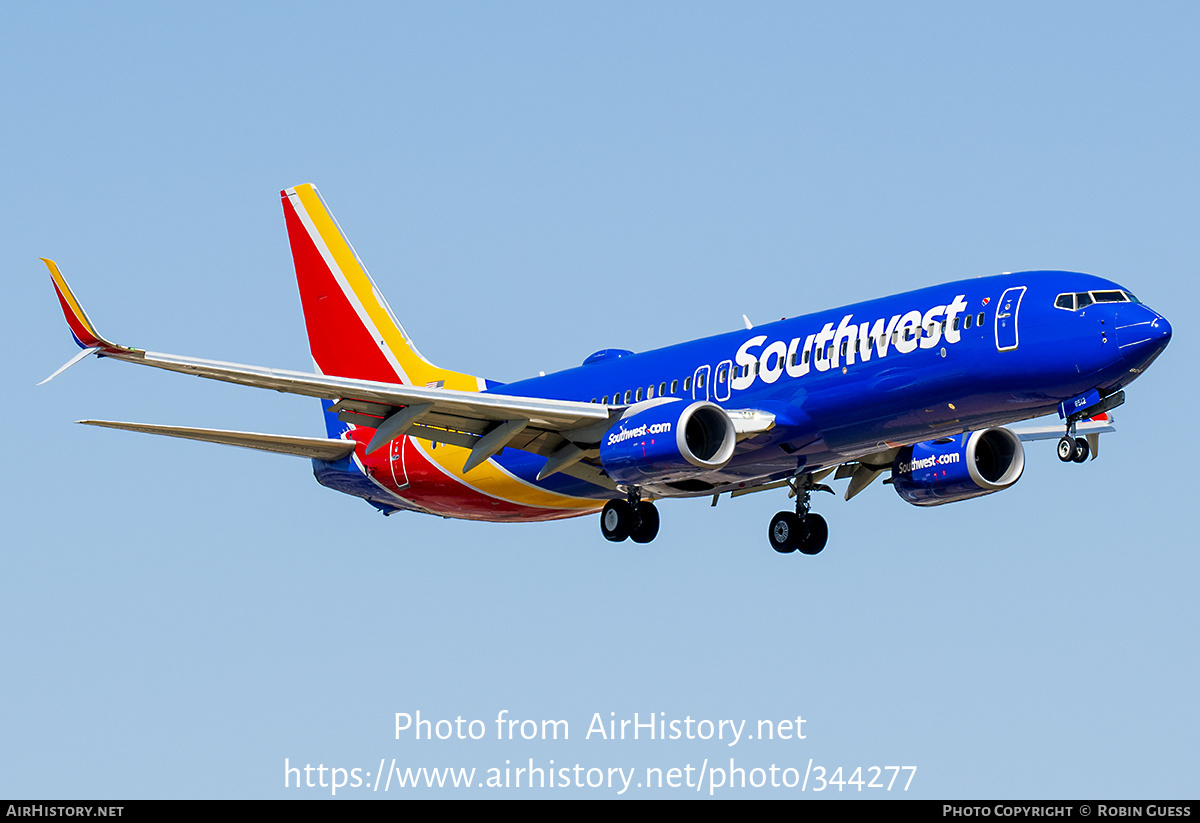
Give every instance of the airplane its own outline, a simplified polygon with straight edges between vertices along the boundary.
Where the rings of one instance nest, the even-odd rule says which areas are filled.
[[[322,400],[326,438],[91,420],[84,424],[251,448],[310,458],[319,484],[363,499],[387,515],[403,510],[481,521],[540,521],[600,513],[601,534],[609,541],[651,542],[659,530],[658,499],[741,495],[785,487],[795,506],[771,518],[769,544],[778,553],[818,554],[827,544],[828,526],[811,508],[811,493],[831,490],[824,478],[850,479],[844,496],[849,501],[882,474],[903,499],[916,506],[942,505],[994,493],[1014,485],[1025,468],[1023,441],[1057,437],[1060,460],[1081,463],[1098,453],[1098,434],[1114,430],[1109,412],[1124,402],[1124,388],[1146,370],[1171,340],[1171,325],[1122,285],[1086,273],[1029,271],[958,281],[756,326],[639,353],[613,348],[596,351],[575,368],[505,384],[436,366],[419,354],[313,185],[303,184],[280,192],[315,372],[287,371],[157,353],[113,343],[99,334],[53,261],[43,257],[79,353],[44,382],[91,355]],[[1016,432],[1006,426],[1057,412],[1059,421]]]

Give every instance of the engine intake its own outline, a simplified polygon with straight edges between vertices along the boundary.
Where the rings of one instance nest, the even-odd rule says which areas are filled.
[[[900,496],[911,504],[921,506],[939,505],[986,495],[1010,487],[1020,478],[1024,467],[1024,451],[1019,438],[1010,430],[997,427],[952,437],[919,443],[901,450],[894,461],[892,471],[893,485]]]

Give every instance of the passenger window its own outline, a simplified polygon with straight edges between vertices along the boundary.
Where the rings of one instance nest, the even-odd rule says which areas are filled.
[[[640,402],[642,399],[642,389],[639,387],[636,391],[634,396],[635,398],[635,402]]]
[[[810,351],[806,349],[803,355],[803,363],[807,365],[810,361]]]
[[[626,390],[624,397],[624,403],[627,405],[631,402],[631,391]]]
[[[647,399],[653,399],[655,395],[654,392],[654,388],[652,384],[651,386],[647,388],[647,393],[646,395]]]
[[[840,348],[840,356],[844,358],[847,353],[848,341],[843,341]]]
[[[985,313],[981,311],[978,315],[976,324],[979,326],[983,325],[985,321]]]
[[[955,331],[959,331],[960,319],[961,318],[955,317],[951,327]]]
[[[608,405],[608,396],[604,396],[601,401],[603,405]]]
[[[972,327],[973,319],[973,315],[967,315],[964,320],[964,330],[968,330]]]
[[[671,381],[671,386],[670,393],[673,395],[677,393],[678,381],[677,379]]]
[[[689,378],[685,378],[683,386],[685,392],[690,391],[691,387],[690,386],[691,381],[691,377],[687,377]]]
[[[660,397],[666,395],[666,383],[665,381],[659,384],[658,394]]]
[[[722,367],[718,372],[718,382],[723,385],[726,381],[727,371],[727,367]]]

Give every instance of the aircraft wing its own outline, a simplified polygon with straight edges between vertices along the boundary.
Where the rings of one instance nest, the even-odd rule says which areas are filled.
[[[369,453],[404,434],[472,449],[464,472],[508,446],[551,457],[544,475],[561,470],[585,458],[623,408],[585,402],[536,398],[415,386],[276,369],[159,353],[115,344],[98,334],[53,261],[45,259],[67,321],[77,343],[83,350],[47,380],[92,354],[147,366],[247,386],[336,401],[330,408],[344,421],[373,427],[378,431],[368,446]]]
[[[268,368],[154,352],[115,344],[99,334],[52,260],[42,258],[48,268],[68,324],[81,351],[42,383],[91,355],[232,383],[334,401],[326,408],[345,422],[376,429],[366,448],[368,455],[404,435],[471,449],[462,469],[465,473],[508,446],[549,458],[538,479],[562,471],[601,485],[613,485],[593,462],[598,456],[601,437],[626,410],[624,406],[427,387]],[[89,424],[309,456],[340,451],[281,436],[102,421],[81,421]],[[755,409],[728,410],[739,441],[772,428],[775,416]]]

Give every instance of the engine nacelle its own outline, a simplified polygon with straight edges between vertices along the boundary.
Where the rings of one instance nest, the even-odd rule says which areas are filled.
[[[959,501],[992,493],[1010,487],[1020,478],[1024,467],[1024,451],[1019,439],[1010,429],[992,428],[947,438],[924,442],[901,449],[893,464],[892,482],[899,495],[912,505],[930,506]]]
[[[717,404],[701,401],[688,404],[677,401],[655,405],[633,413],[622,419],[605,433],[600,445],[600,458],[606,472],[615,482],[634,485],[650,481],[657,483],[691,478],[724,467],[731,459],[736,443],[736,434],[730,417]]]

